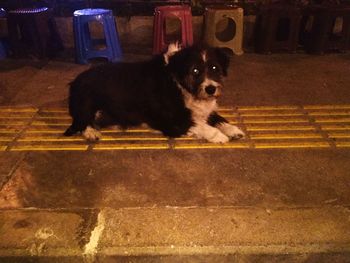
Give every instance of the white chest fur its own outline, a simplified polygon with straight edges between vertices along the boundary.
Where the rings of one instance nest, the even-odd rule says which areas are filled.
[[[204,100],[200,100],[196,99],[188,92],[184,89],[178,84],[179,87],[183,94],[184,98],[185,106],[192,111],[192,119],[194,124],[189,130],[187,135],[191,136],[193,135],[198,138],[202,138],[215,143],[224,143],[229,141],[229,138],[225,135],[218,129],[209,125],[208,125],[207,121],[210,114],[218,108],[217,104],[216,99]]]
[[[192,116],[193,120],[196,124],[206,122],[210,114],[217,109],[217,104],[216,99],[204,100],[200,100],[196,99],[189,93],[185,90],[181,89],[184,96],[185,106],[192,111]]]

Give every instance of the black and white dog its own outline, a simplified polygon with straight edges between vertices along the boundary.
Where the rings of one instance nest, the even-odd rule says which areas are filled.
[[[118,125],[123,128],[139,125],[145,123],[152,128],[161,131],[166,137],[179,137],[183,135],[193,135],[199,138],[203,138],[210,142],[219,143],[224,143],[233,138],[241,138],[245,134],[238,128],[230,124],[216,112],[217,106],[217,98],[220,94],[223,87],[222,77],[227,75],[227,71],[229,64],[229,59],[221,49],[215,48],[196,46],[180,49],[178,44],[171,44],[165,54],[157,56],[148,61],[136,63],[125,63],[107,64],[90,69],[80,74],[70,85],[69,110],[73,120],[72,125],[66,130],[65,135],[69,136],[81,131],[87,140],[98,140],[101,135],[97,128],[99,118],[108,115],[113,124]]]

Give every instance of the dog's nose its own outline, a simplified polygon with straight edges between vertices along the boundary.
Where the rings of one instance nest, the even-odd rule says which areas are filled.
[[[208,85],[205,89],[205,92],[209,95],[213,95],[216,91],[216,87],[211,85],[209,87]]]

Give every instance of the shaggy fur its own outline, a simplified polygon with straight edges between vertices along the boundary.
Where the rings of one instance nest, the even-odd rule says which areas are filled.
[[[220,94],[223,86],[222,77],[226,75],[229,64],[229,58],[218,48],[208,48],[195,46],[179,50],[178,45],[171,45],[166,53],[155,57],[148,61],[136,63],[125,63],[107,64],[90,69],[82,73],[70,84],[69,111],[73,119],[72,125],[66,130],[65,135],[69,136],[81,131],[88,140],[97,140],[101,134],[96,130],[102,115],[104,119],[109,119],[109,124],[116,124],[124,128],[135,126],[145,123],[154,129],[159,130],[167,137],[179,137],[186,134],[194,135],[199,138],[203,138],[211,142],[227,142],[231,138],[238,138],[244,136],[243,132],[236,127],[231,125],[222,117],[215,112],[217,106],[216,99]]]

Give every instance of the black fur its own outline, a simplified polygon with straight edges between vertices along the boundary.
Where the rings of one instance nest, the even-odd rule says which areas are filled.
[[[70,84],[69,111],[73,119],[72,125],[66,130],[65,135],[69,136],[85,130],[87,126],[96,126],[95,113],[100,110],[103,115],[108,115],[113,124],[119,125],[125,128],[145,123],[154,129],[160,130],[165,136],[178,137],[187,133],[190,127],[194,125],[190,108],[186,108],[182,91],[178,86],[178,82],[195,97],[198,92],[198,88],[204,77],[199,75],[193,76],[192,72],[194,65],[204,70],[205,65],[199,62],[203,47],[189,47],[178,52],[170,58],[168,66],[161,54],[148,61],[137,63],[125,63],[107,64],[92,68],[82,73]],[[221,76],[226,74],[229,61],[220,49],[206,48],[209,58],[208,63],[214,63],[217,69],[213,72],[206,72],[206,76],[221,83]]]
[[[207,121],[209,125],[214,126],[216,126],[224,123],[228,123],[228,122],[225,118],[221,116],[216,112],[212,112],[209,116]]]

